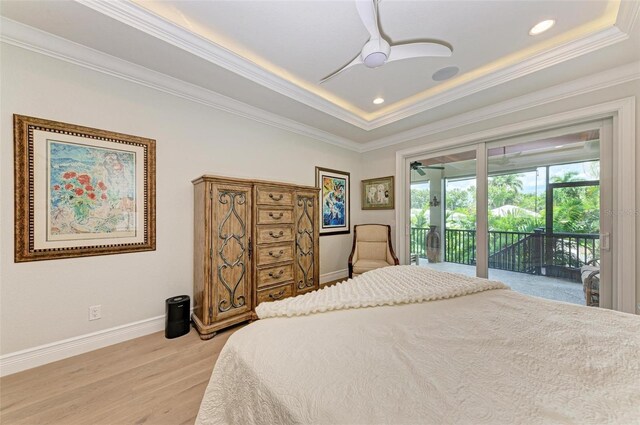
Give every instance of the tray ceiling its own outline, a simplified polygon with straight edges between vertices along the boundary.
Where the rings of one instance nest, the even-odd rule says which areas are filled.
[[[369,38],[352,0],[318,1],[173,1],[143,0],[107,1],[85,0],[56,2],[22,1],[2,1],[1,14],[5,17],[178,79],[357,143],[366,143],[468,110],[468,106],[482,106],[484,98],[493,102],[519,95],[518,82],[540,88],[607,69],[640,59],[638,30],[631,32],[638,13],[638,2],[578,0],[568,1],[417,1],[381,0],[378,7],[380,27],[384,37],[393,44],[420,41],[438,41],[450,45],[454,54],[447,58],[418,58],[389,63],[374,70],[359,65],[320,85],[321,79],[352,60]],[[556,19],[556,26],[535,38],[527,33],[533,25],[544,19]],[[434,82],[433,73],[450,66],[459,67],[459,73],[448,80]],[[572,69],[568,62],[589,54],[609,61],[576,61],[581,67]],[[377,96],[386,99],[380,106],[372,103]],[[609,55],[598,51],[605,47],[611,49]]]

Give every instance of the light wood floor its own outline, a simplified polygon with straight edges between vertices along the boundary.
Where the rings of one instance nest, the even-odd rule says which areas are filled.
[[[17,424],[77,424],[81,425],[106,424],[110,425],[131,424],[193,424],[215,362],[222,348],[231,334],[242,326],[238,326],[219,333],[210,341],[201,341],[193,328],[188,335],[170,340],[164,338],[164,332],[156,333],[8,376],[0,379],[0,423],[4,425]],[[344,278],[321,285],[329,286],[346,279]]]
[[[193,328],[188,335],[170,340],[164,338],[164,332],[160,332],[8,376],[0,379],[0,424],[111,424],[192,424],[195,420],[203,395],[217,357],[228,338],[238,327],[220,333],[208,341],[201,341]]]

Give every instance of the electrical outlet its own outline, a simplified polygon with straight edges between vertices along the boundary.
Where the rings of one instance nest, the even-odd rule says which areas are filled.
[[[96,320],[101,318],[101,305],[95,305],[89,307],[89,321]]]

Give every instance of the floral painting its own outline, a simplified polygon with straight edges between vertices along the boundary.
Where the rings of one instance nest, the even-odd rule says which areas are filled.
[[[67,143],[49,140],[49,189],[49,232],[52,237],[61,237],[83,233],[134,233],[136,225],[135,220],[136,195],[135,184],[135,153],[125,152]]]
[[[349,214],[350,210],[349,203],[349,184],[350,174],[344,172],[316,167],[316,183],[321,189],[321,218],[320,235],[349,233]]]
[[[155,250],[155,140],[33,117],[14,115],[15,217],[15,261],[18,262]]]

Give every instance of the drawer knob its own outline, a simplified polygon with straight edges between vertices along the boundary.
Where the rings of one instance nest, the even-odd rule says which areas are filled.
[[[275,294],[270,292],[269,297],[270,298],[274,300],[281,298],[284,294],[285,293],[285,289],[283,289],[279,292]]]
[[[285,232],[281,231],[277,234],[274,234],[272,230],[271,232],[270,230],[269,235],[272,237],[276,239],[283,237],[284,233]]]
[[[275,201],[279,201],[283,199],[283,194],[279,194],[279,196],[278,197],[274,196],[274,194],[273,193],[269,193],[269,198],[270,198]]]
[[[273,251],[269,251],[269,255],[275,258],[277,258],[281,257],[284,253],[283,249],[282,251],[281,249],[278,254],[274,254],[274,252]]]
[[[270,277],[276,279],[274,278],[278,278],[283,275],[284,271],[282,268],[279,272],[280,273],[276,273],[270,272],[269,275]]]
[[[282,212],[280,212],[279,216],[274,216],[276,215],[272,212],[269,212],[269,217],[270,217],[277,220],[282,218],[284,213]]]

